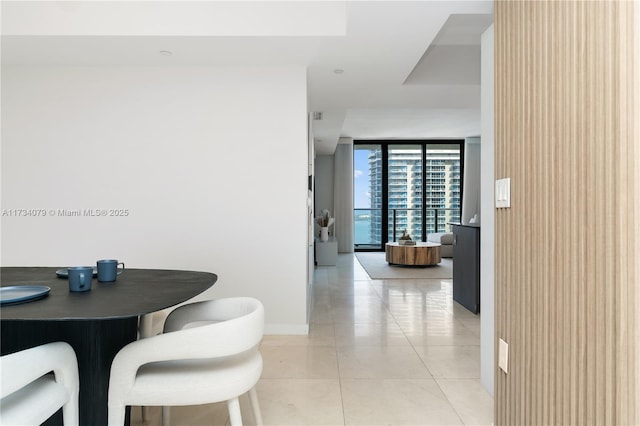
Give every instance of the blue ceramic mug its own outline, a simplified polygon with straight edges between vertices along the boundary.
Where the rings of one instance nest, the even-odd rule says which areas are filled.
[[[69,287],[69,291],[74,292],[82,292],[91,290],[93,273],[93,267],[69,267],[68,270]]]
[[[124,270],[125,266],[123,262],[119,262],[114,259],[105,259],[97,261],[97,277],[99,282],[111,282],[116,281],[116,277],[121,274]],[[122,269],[118,271],[117,266],[122,264]]]

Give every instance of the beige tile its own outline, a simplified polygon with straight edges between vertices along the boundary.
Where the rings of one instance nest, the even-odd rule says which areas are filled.
[[[170,425],[193,426],[200,426],[204,425],[219,426],[224,426],[229,424],[229,417],[226,402],[219,403],[188,406],[180,406],[170,407]],[[140,407],[132,407],[131,412],[131,426],[159,426],[162,424],[161,407],[147,407],[148,413],[148,422],[142,422]],[[243,420],[246,425],[254,424],[252,413],[242,406],[242,412]]]
[[[337,347],[350,346],[409,346],[410,342],[400,328],[395,322],[391,323],[369,323],[335,324],[335,339]]]
[[[350,254],[346,255],[339,255],[338,263],[339,269],[345,269],[350,273],[354,280],[369,280],[371,279],[359,262],[355,258],[354,254]],[[345,259],[349,257],[351,259]]]
[[[345,425],[462,425],[461,420],[433,379],[387,380],[380,380],[344,379],[341,381],[343,398],[345,421]]]
[[[332,316],[334,324],[339,323],[379,323],[394,322],[394,318],[382,303],[376,306],[364,304],[356,305],[353,307],[338,307],[332,308]]]
[[[479,319],[477,320],[464,320],[464,319],[459,321],[473,333],[477,335],[479,338],[480,334],[480,324]]]
[[[325,286],[321,290],[316,288],[315,287],[312,295],[312,301],[313,305],[319,305],[323,304],[328,305],[330,302],[330,293],[329,289]]]
[[[469,332],[468,333],[456,334],[448,334],[422,335],[408,336],[408,339],[411,344],[415,346],[469,346],[480,345],[480,337],[473,333]]]
[[[424,361],[434,378],[452,378],[479,379],[480,375],[480,350],[479,346],[415,346],[416,350]]]
[[[422,292],[432,292],[437,291],[448,292],[452,292],[452,279],[433,278],[431,279],[400,279],[376,280],[375,283],[380,283],[385,287],[392,289],[402,289],[407,290],[416,289]]]
[[[322,303],[314,304],[311,309],[310,323],[315,324],[332,324],[333,322],[330,304],[327,302],[326,304]]]
[[[387,309],[386,304],[376,295],[358,295],[350,296],[352,295],[334,296],[332,295],[330,299],[330,304],[333,309],[355,309],[368,308]]]
[[[407,304],[430,306],[440,308],[448,308],[450,300],[449,295],[438,291],[428,291],[428,284],[415,283],[416,289],[410,292],[404,291],[401,293],[397,293],[392,288],[384,299],[386,303],[388,303],[390,307],[400,307]],[[450,309],[446,309],[447,312],[452,313]]]
[[[300,379],[304,378],[331,379],[338,378],[338,368],[336,354],[336,349],[333,347],[311,346],[263,346],[260,350],[264,363],[262,378],[268,379],[285,378],[296,378]]]
[[[468,335],[473,334],[471,330],[458,321],[440,321],[434,320],[422,322],[405,319],[406,320],[396,320],[396,321],[405,334],[410,337],[413,336],[441,336],[464,335]]]
[[[398,309],[390,310],[393,317],[398,323],[419,324],[423,324],[431,326],[436,325],[442,326],[454,323],[455,321],[451,314],[444,312],[437,312],[432,309],[430,310],[425,310],[418,307],[411,307],[409,306],[402,309]]]
[[[353,282],[337,283],[330,285],[329,290],[331,298],[340,298],[362,296],[375,297],[379,299],[378,294],[368,281],[351,281]]]
[[[417,293],[438,292],[452,292],[452,287],[451,280],[447,279],[395,279],[391,280],[376,280],[371,283],[377,288],[386,288],[394,291],[394,293],[400,292],[404,294],[413,292]]]
[[[221,403],[192,406],[179,406],[170,408],[170,425],[192,426],[213,425],[229,425],[229,421],[228,410],[226,402]],[[253,417],[249,411],[245,409],[240,411],[246,424],[252,424]],[[242,395],[241,399],[247,397]]]
[[[493,424],[493,413],[494,399],[482,386],[479,380],[471,379],[437,379],[436,381],[445,395],[465,424],[466,425],[479,425],[488,426]]]
[[[402,378],[406,379],[415,378],[431,378],[430,373],[412,347],[396,346],[360,346],[356,347],[344,347],[338,348],[338,359],[341,378],[380,378],[389,379]]]
[[[446,309],[447,308],[437,301],[434,301],[430,298],[424,295],[420,295],[423,297],[412,297],[394,298],[385,301],[392,312],[400,312],[404,310],[419,311],[426,313],[439,314],[439,315],[453,318],[453,313]]]
[[[444,319],[452,321],[455,320],[455,315],[442,306],[435,302],[429,300],[419,301],[408,301],[408,302],[392,300],[387,302],[390,311],[395,317],[405,316],[409,316],[411,319],[419,321],[424,321],[432,319]]]
[[[382,299],[387,302],[400,301],[418,301],[427,299],[427,293],[442,291],[442,283],[438,280],[379,280],[372,281],[371,285]]]
[[[265,335],[261,343],[262,347],[271,346],[335,346],[335,339],[334,328],[332,324],[316,323],[311,323],[309,329],[309,335]]]
[[[265,426],[294,425],[344,425],[341,396],[339,380],[303,379],[261,379],[257,387],[258,397]]]

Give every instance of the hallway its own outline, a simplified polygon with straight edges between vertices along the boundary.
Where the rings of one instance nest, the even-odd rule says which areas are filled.
[[[268,425],[490,425],[493,418],[493,399],[480,384],[479,318],[452,301],[451,279],[413,280],[371,280],[352,254],[339,254],[337,267],[317,267],[315,271],[314,297],[309,336],[265,336],[261,346],[265,367],[257,389],[264,421]],[[172,409],[172,425],[229,424],[225,404],[212,404],[200,407],[176,407]],[[241,397],[243,415],[247,424],[253,423],[247,397]],[[159,424],[159,410],[152,407],[152,424]],[[133,408],[132,417],[139,416],[139,408]]]

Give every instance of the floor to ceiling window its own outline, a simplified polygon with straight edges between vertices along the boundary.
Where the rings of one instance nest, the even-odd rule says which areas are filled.
[[[383,180],[382,173],[383,168],[382,149],[382,144],[366,144],[354,143],[354,244],[356,249],[379,249],[382,245],[382,219],[383,193],[382,184]]]
[[[355,251],[383,250],[386,242],[395,241],[406,231],[414,240],[425,241],[429,233],[450,231],[450,223],[460,222],[460,217],[464,142],[460,140],[431,141],[354,141],[354,237]]]

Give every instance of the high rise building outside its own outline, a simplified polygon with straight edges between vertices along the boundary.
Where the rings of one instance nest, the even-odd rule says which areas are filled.
[[[397,240],[405,229],[414,240],[421,240],[423,227],[426,226],[426,234],[437,232],[450,232],[449,222],[460,222],[460,146],[449,146],[427,145],[427,155],[424,169],[422,163],[422,152],[420,146],[388,146],[388,231],[387,241]],[[370,191],[371,197],[371,216],[370,241],[382,241],[381,229],[382,217],[382,159],[381,150],[370,150],[369,159]],[[426,208],[426,221],[422,220],[423,201]],[[424,184],[426,185],[423,193],[423,170],[426,174]]]

